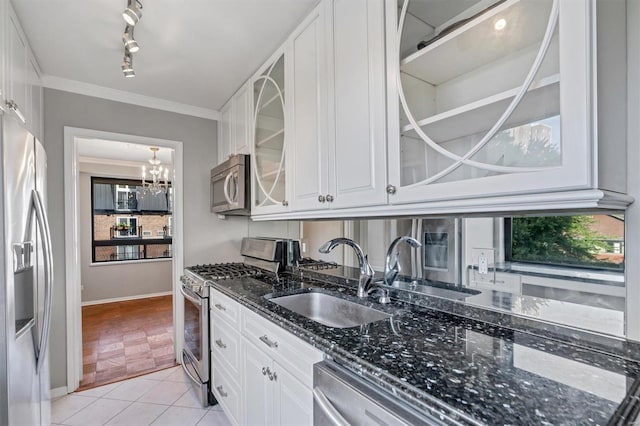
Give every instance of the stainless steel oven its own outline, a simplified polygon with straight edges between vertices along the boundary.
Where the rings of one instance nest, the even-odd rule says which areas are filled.
[[[210,366],[209,325],[209,290],[205,283],[195,276],[183,275],[182,280],[181,291],[184,302],[184,339],[181,363],[184,370],[195,386],[203,406],[206,407],[211,401],[209,388]]]
[[[211,212],[227,215],[250,215],[249,155],[238,154],[231,156],[225,161],[211,170],[210,190]]]

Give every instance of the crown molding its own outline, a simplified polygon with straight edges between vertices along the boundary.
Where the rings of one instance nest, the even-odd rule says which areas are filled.
[[[219,121],[220,117],[220,112],[216,110],[189,105],[125,91],[120,90],[50,75],[44,75],[42,79],[43,86],[47,88],[63,91],[135,105],[155,109],[201,118]]]

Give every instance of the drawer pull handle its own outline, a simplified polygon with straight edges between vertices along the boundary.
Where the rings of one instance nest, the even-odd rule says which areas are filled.
[[[266,335],[262,336],[259,339],[269,347],[272,348],[277,348],[278,346],[278,345],[277,341],[271,341]]]
[[[221,396],[223,397],[227,397],[228,395],[228,393],[224,392],[223,387],[222,385],[218,386],[216,388]]]
[[[214,342],[218,345],[217,346],[223,349],[227,348],[227,345],[223,343],[224,342],[220,339],[218,339]]]
[[[270,381],[274,381],[277,380],[277,376],[275,371],[273,372],[269,371],[269,369],[267,369],[268,376]]]
[[[263,367],[262,370],[262,374],[265,375],[267,374],[267,367]]]
[[[226,309],[223,305],[219,304],[215,304],[214,306],[219,310],[224,311],[226,311]]]

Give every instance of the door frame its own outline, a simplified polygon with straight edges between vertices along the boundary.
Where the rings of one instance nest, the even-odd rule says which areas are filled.
[[[67,374],[67,393],[73,392],[78,388],[82,373],[82,326],[81,303],[81,257],[79,195],[79,173],[78,138],[95,139],[169,148],[174,150],[173,163],[174,177],[172,183],[174,190],[173,221],[174,223],[172,275],[174,343],[176,359],[180,359],[178,355],[182,352],[183,322],[182,314],[178,307],[177,288],[184,264],[184,255],[183,188],[184,184],[183,169],[183,142],[177,141],[64,126],[64,175],[65,193],[64,197],[65,227],[65,263]]]

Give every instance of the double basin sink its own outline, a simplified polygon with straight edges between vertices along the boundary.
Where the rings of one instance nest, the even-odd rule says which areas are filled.
[[[346,328],[358,326],[390,318],[392,314],[336,296],[312,290],[308,292],[269,298],[270,301],[289,310],[326,326],[337,328]],[[393,283],[392,287],[409,291],[418,291],[424,294],[456,300],[460,300],[478,293],[477,291],[464,289],[459,291],[427,286],[419,286],[424,288],[416,288],[415,284],[406,284],[399,281]]]

